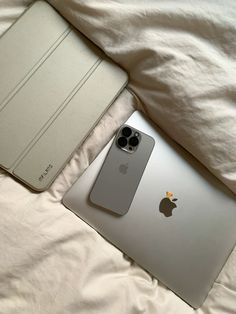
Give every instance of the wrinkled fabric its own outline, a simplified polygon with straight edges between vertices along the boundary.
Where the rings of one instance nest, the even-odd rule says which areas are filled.
[[[0,313],[39,314],[69,313],[91,314],[119,313],[178,314],[232,314],[236,313],[236,248],[232,253],[200,309],[194,310],[167,288],[106,241],[91,228],[62,205],[61,200],[66,191],[87,167],[118,128],[136,108],[144,110],[160,127],[201,161],[221,180],[235,192],[236,125],[235,120],[235,45],[236,14],[234,1],[151,1],[139,0],[121,1],[70,0],[66,1],[53,0],[49,2],[82,32],[99,46],[112,58],[128,71],[130,77],[129,90],[125,90],[111,107],[85,142],[75,153],[73,157],[51,187],[43,193],[34,193],[0,169]],[[1,0],[0,5],[0,33],[4,32],[32,1],[28,0]],[[132,91],[139,97],[133,96]]]
[[[236,193],[236,63],[236,1],[142,1],[138,0],[122,1],[99,1],[93,0],[85,1],[71,0],[67,1],[57,0],[48,1],[53,5],[76,27],[99,46],[113,59],[126,69],[130,76],[130,87],[142,101],[147,114],[168,134],[196,157],[212,172],[232,190]]]

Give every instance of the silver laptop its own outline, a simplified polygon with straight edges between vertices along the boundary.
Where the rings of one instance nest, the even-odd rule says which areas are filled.
[[[127,74],[109,59],[93,44],[66,22],[47,2],[37,1],[0,39],[0,67],[1,71],[0,82],[0,166],[21,180],[35,190],[42,191],[49,186],[65,164],[77,146],[83,141],[102,115],[122,90],[127,82]]]
[[[140,113],[136,111],[126,123],[152,137],[156,142],[128,212],[122,216],[116,215],[93,205],[90,201],[90,193],[111,145],[111,141],[66,194],[63,200],[64,205],[90,225],[107,239],[166,285],[189,304],[196,308],[202,304],[208,292],[234,246],[236,239],[236,197],[188,153],[167,137]],[[175,203],[172,207],[167,204],[167,210],[162,206],[163,200],[168,198]]]

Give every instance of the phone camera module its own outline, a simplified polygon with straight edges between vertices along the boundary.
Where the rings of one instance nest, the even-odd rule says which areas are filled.
[[[131,128],[127,127],[124,127],[122,130],[122,135],[126,137],[129,137],[132,133],[132,132]]]
[[[124,151],[131,154],[135,153],[137,150],[141,141],[142,137],[140,133],[140,132],[135,129],[126,125],[120,129],[120,130],[117,137],[116,143],[119,148]]]
[[[130,138],[129,141],[129,145],[134,146],[132,147],[136,147],[139,143],[139,139],[136,137],[134,136]]]
[[[117,142],[120,147],[123,148],[128,144],[128,142],[126,138],[124,137],[119,137]]]

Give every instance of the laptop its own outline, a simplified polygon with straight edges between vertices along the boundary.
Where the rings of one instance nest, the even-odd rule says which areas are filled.
[[[106,56],[103,52],[65,21],[47,2],[37,0],[0,39],[0,67],[1,71],[0,82],[0,166],[36,191],[42,191],[48,188],[70,157],[78,145],[80,145],[99,120],[104,113],[127,84],[127,74]]]
[[[169,138],[138,111],[135,111],[128,120],[126,124],[152,137],[155,141],[154,147],[128,211],[124,216],[117,215],[93,204],[90,200],[90,194],[100,170],[112,144],[112,139],[88,168],[66,194],[63,200],[64,205],[86,222],[103,236],[167,286],[190,305],[197,308],[203,303],[212,285],[222,268],[235,244],[236,238],[236,197],[230,191],[190,154],[184,150]],[[172,206],[172,211],[161,208],[162,200],[167,198],[166,192],[170,193],[176,206]]]

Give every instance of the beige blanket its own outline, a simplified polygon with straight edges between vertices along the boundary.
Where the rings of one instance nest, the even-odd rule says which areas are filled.
[[[142,103],[127,90],[122,94],[63,171],[49,190],[40,194],[33,193],[2,171],[0,173],[0,208],[1,212],[0,225],[0,313],[53,313],[156,313],[197,313],[212,314],[236,313],[236,250],[234,250],[202,307],[196,312],[169,290],[130,260],[64,207],[60,202],[64,193],[94,158],[119,126],[131,113],[134,107],[142,108],[160,126],[173,138],[191,152],[236,193],[236,65],[235,61],[236,45],[236,7],[233,1],[161,1],[129,0],[125,1],[85,0],[51,1],[53,5],[80,30],[127,70],[130,76],[129,90],[136,93]],[[27,6],[31,0],[1,0],[0,5],[0,30],[2,34]],[[105,138],[100,134],[106,134]]]

